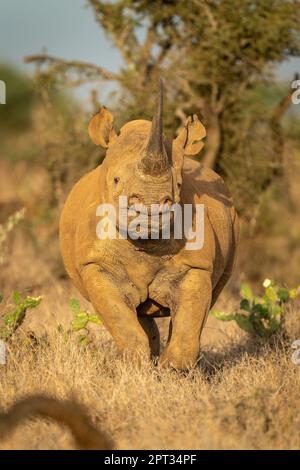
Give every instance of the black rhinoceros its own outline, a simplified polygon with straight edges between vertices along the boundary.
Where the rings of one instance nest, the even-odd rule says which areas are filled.
[[[114,339],[119,351],[159,356],[159,333],[154,317],[171,315],[169,340],[159,359],[160,363],[180,369],[192,367],[197,360],[200,348],[200,337],[209,311],[232,273],[236,253],[238,233],[238,220],[231,197],[222,179],[211,169],[203,168],[199,162],[191,157],[201,150],[206,131],[196,115],[190,117],[175,139],[167,139],[163,134],[162,111],[163,92],[161,83],[153,121],[135,120],[124,125],[118,133],[113,129],[113,117],[105,107],[90,120],[89,133],[94,143],[107,148],[105,159],[98,167],[81,178],[70,192],[62,212],[60,223],[60,237],[61,251],[66,269],[75,285],[84,297],[90,301]],[[121,195],[127,201],[128,225],[142,206],[150,214],[153,207],[158,208],[159,223],[155,238],[140,236],[133,238],[121,236],[119,211]],[[183,232],[182,238],[174,236],[174,206],[184,208],[190,206],[191,210],[191,227],[195,233],[202,231],[202,242],[196,250]],[[116,210],[115,237],[99,238],[97,231],[98,215],[97,208],[105,203]],[[170,237],[161,236],[163,223],[159,220],[169,212],[170,220]],[[197,224],[197,207],[203,207],[201,228]]]

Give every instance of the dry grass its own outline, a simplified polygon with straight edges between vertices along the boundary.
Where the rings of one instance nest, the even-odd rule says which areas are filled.
[[[93,344],[86,348],[79,346],[77,336],[57,332],[56,325],[60,319],[67,326],[69,319],[67,300],[72,293],[61,285],[51,284],[44,288],[46,294],[45,299],[37,311],[31,313],[24,326],[9,346],[8,365],[0,368],[0,406],[5,409],[17,399],[35,393],[44,393],[64,399],[68,398],[75,399],[86,406],[93,423],[98,427],[107,430],[118,449],[295,449],[300,447],[299,425],[300,417],[297,412],[300,408],[300,366],[292,365],[290,346],[279,339],[272,344],[264,345],[250,341],[232,326],[224,326],[213,319],[209,320],[203,339],[203,353],[197,368],[187,374],[180,373],[170,370],[160,370],[154,366],[146,363],[138,367],[117,356],[110,337],[103,327],[98,327]],[[73,442],[68,431],[50,422],[36,420],[25,423],[0,443],[0,449],[44,449],[73,448]],[[34,319],[43,324],[46,335],[40,330],[37,341],[29,344],[27,332],[35,328]]]
[[[9,242],[6,262],[0,271],[0,289],[7,299],[14,289],[45,297],[39,307],[31,312],[9,346],[8,365],[0,368],[0,408],[7,409],[16,400],[27,395],[44,393],[61,399],[74,398],[85,406],[95,426],[107,430],[118,449],[298,449],[300,445],[299,429],[300,425],[300,367],[292,364],[290,342],[279,339],[271,344],[261,344],[250,341],[233,324],[224,324],[210,317],[202,339],[202,355],[198,367],[186,375],[170,370],[161,370],[150,364],[144,364],[139,368],[117,356],[112,340],[103,327],[93,327],[93,345],[85,349],[80,346],[76,335],[67,335],[57,332],[58,322],[68,329],[72,316],[68,303],[72,296],[79,298],[83,307],[87,306],[69,282],[55,278],[51,266],[52,251],[48,245],[38,253],[32,244],[18,229]],[[0,442],[0,449],[47,449],[73,448],[73,442],[69,432],[56,424],[36,419],[22,425]],[[299,307],[289,312],[291,338],[300,338]],[[232,312],[238,300],[225,292],[222,296],[218,309]],[[37,339],[32,344],[28,342],[28,331],[33,331]],[[166,320],[161,320],[162,331],[166,331]],[[4,301],[3,308],[9,307]]]

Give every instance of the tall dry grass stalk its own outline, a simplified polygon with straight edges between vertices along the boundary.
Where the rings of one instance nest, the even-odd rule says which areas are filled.
[[[27,209],[23,208],[14,213],[10,216],[9,217],[5,223],[1,224],[0,225],[0,266],[3,264],[4,260],[5,253],[7,240],[10,233],[19,222],[24,219],[25,214],[26,210]]]

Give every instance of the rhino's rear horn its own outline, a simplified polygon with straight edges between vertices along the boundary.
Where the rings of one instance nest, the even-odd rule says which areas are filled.
[[[140,160],[138,164],[139,169],[142,173],[153,176],[159,176],[167,172],[169,168],[169,163],[167,153],[163,141],[163,117],[162,119],[163,111],[163,80],[159,79],[159,90],[157,100],[156,109],[153,117],[152,122],[149,140],[146,147],[143,152]]]

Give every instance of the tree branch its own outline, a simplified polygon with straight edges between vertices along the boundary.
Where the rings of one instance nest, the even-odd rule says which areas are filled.
[[[127,65],[131,65],[134,63],[133,56],[133,52],[137,45],[136,37],[133,33],[133,26],[130,21],[126,24],[123,24],[121,31],[116,31],[111,21],[107,21],[104,9],[108,7],[100,4],[102,3],[98,0],[88,0],[89,3],[94,12],[95,19],[99,24],[101,28],[103,27],[110,35],[111,39],[114,44],[118,49],[124,61]],[[110,9],[114,8],[114,4],[109,6]],[[131,42],[131,48],[126,47]]]
[[[270,120],[270,127],[273,139],[273,143],[274,153],[277,157],[276,165],[274,171],[275,176],[282,173],[283,167],[283,161],[285,145],[284,133],[282,128],[281,121],[283,117],[292,103],[292,96],[294,91],[291,87],[285,96],[281,100],[275,108]],[[295,74],[294,80],[298,79],[299,75]]]
[[[155,24],[151,24],[148,29],[147,33],[146,38],[143,45],[141,45],[140,51],[141,59],[147,63],[148,63],[151,58],[151,51],[155,38],[155,34],[156,26]]]
[[[33,55],[25,57],[24,59],[26,63],[35,63],[41,66],[47,65],[51,68],[56,72],[74,72],[80,75],[85,74],[87,77],[87,81],[92,80],[96,80],[100,77],[106,80],[120,80],[120,76],[109,71],[102,67],[87,62],[75,61],[69,61],[59,58],[47,55],[48,54],[40,54],[38,55]]]

